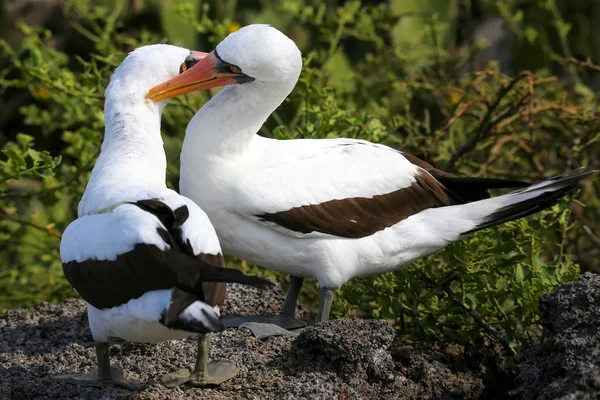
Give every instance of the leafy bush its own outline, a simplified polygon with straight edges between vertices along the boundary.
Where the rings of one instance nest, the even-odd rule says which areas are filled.
[[[600,68],[569,46],[576,39],[554,1],[540,1],[521,11],[518,2],[448,1],[445,8],[435,1],[372,1],[370,6],[351,0],[336,6],[310,0],[236,2],[173,0],[169,2],[135,1],[130,9],[123,0],[65,0],[51,17],[64,20],[59,29],[17,24],[11,35],[23,35],[20,43],[9,45],[10,38],[0,41],[0,46],[8,61],[0,71],[2,106],[17,104],[20,116],[0,125],[4,142],[0,176],[0,309],[37,304],[41,300],[57,301],[74,294],[62,276],[58,251],[60,234],[74,217],[103,137],[103,90],[112,72],[129,50],[147,43],[168,42],[209,51],[229,32],[246,23],[268,22],[285,32],[299,44],[304,56],[304,70],[293,93],[262,127],[262,135],[284,139],[299,137],[354,137],[387,144],[425,159],[453,173],[535,181],[581,166],[599,167],[600,118],[592,84]],[[581,203],[565,202],[535,216],[482,232],[397,272],[349,283],[336,296],[333,313],[392,319],[405,338],[504,345],[507,352],[519,351],[537,341],[542,333],[537,323],[537,298],[561,283],[576,278],[579,264],[599,270],[598,251],[590,242],[600,206],[594,185],[598,177],[584,181],[577,196]],[[535,72],[508,71],[495,59],[480,63],[486,45],[476,39],[479,21],[465,4],[475,4],[505,21],[515,54],[538,44],[545,63],[527,64],[527,57],[519,56],[513,66],[529,65]],[[179,153],[186,124],[211,94],[197,93],[171,101],[163,116],[163,134],[169,163],[168,184],[177,190]],[[280,279],[284,277],[230,257],[227,264]],[[317,295],[313,285],[304,285],[304,302],[314,311]],[[545,21],[532,19],[536,11],[551,16]],[[568,17],[575,21],[579,15],[567,6]]]

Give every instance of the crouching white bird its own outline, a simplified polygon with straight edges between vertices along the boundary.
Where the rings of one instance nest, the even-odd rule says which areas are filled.
[[[215,231],[205,213],[192,201],[165,187],[166,161],[160,130],[161,114],[166,102],[147,102],[144,97],[149,88],[180,73],[198,62],[206,54],[166,45],[154,45],[139,48],[132,52],[115,71],[106,92],[105,115],[105,135],[101,151],[78,209],[80,217],[69,225],[63,235],[60,251],[65,275],[70,283],[87,303],[88,316],[97,354],[98,370],[85,374],[62,375],[54,378],[81,385],[94,386],[110,383],[134,389],[139,385],[127,379],[120,367],[109,365],[109,337],[116,337],[138,342],[155,342],[184,338],[195,333],[201,334],[195,371],[172,375],[167,384],[217,384],[236,375],[239,369],[232,361],[208,364],[209,333],[224,330],[217,307],[224,300],[226,288],[224,282],[235,282],[261,287],[268,285],[268,281],[244,275],[240,271],[223,268],[223,257]]]
[[[206,211],[215,227],[224,251],[262,266],[290,274],[291,282],[281,315],[271,320],[286,327],[295,326],[293,316],[303,277],[317,277],[320,288],[319,322],[328,319],[334,290],[351,279],[392,271],[430,254],[476,231],[529,215],[549,207],[575,188],[577,183],[595,172],[578,172],[553,178],[531,186],[521,182],[488,179],[456,177],[438,170],[415,157],[382,145],[351,139],[283,140],[261,138],[257,132],[270,114],[278,107],[295,86],[302,67],[301,53],[293,41],[274,28],[264,25],[251,25],[231,34],[200,62],[176,78],[154,88],[148,94],[149,99],[160,101],[185,92],[228,85],[201,108],[188,125],[181,155],[180,192],[192,199]],[[489,198],[487,188],[524,187],[505,195]]]

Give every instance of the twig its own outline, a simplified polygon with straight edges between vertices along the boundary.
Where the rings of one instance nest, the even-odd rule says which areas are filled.
[[[449,118],[446,123],[443,127],[442,130],[448,130],[452,124],[464,114],[467,110],[474,102],[473,100],[470,100],[464,103],[456,113]]]
[[[474,311],[469,305],[465,303],[448,290],[445,288],[443,288],[444,292],[450,297],[452,301],[466,310],[469,314],[486,332],[492,336],[502,344],[509,353],[512,351],[508,342],[502,333],[496,329],[496,328],[489,324]]]
[[[501,121],[507,114],[507,112],[504,113],[499,117],[492,120],[492,114],[498,107],[503,98],[509,93],[518,82],[531,75],[529,72],[522,72],[519,76],[515,77],[512,81],[502,88],[493,104],[488,109],[482,121],[469,140],[457,150],[443,168],[445,171],[452,172],[457,161],[463,156],[473,150],[481,138],[482,134]],[[509,111],[513,111],[516,107],[510,107]],[[519,100],[520,105],[524,99]],[[529,94],[524,97],[527,98]]]
[[[594,234],[591,230],[587,225],[583,225],[583,228],[586,233],[588,237],[588,238],[593,245],[599,248],[600,248],[600,238]]]
[[[582,61],[575,58],[576,57],[571,57],[563,58],[559,57],[558,60],[562,62],[567,63],[573,64],[588,68],[593,70],[600,71],[600,65],[597,65],[592,62],[591,57],[587,57],[586,61]]]
[[[474,311],[472,307],[465,303],[454,294],[448,287],[448,285],[452,279],[447,279],[440,284],[438,284],[426,276],[422,275],[421,278],[430,285],[440,287],[449,297],[453,302],[465,309],[474,320],[489,334],[505,347],[508,353],[512,351],[508,342],[502,333],[488,323]],[[452,273],[449,278],[453,277]]]
[[[45,232],[49,235],[60,239],[62,236],[61,234],[49,228],[38,225],[33,223],[29,221],[26,221],[16,217],[5,214],[0,214],[0,220],[7,220],[19,223]]]
[[[548,0],[548,7],[554,19],[554,25],[558,34],[559,40],[562,50],[563,54],[568,58],[574,58],[569,44],[568,37],[568,29],[564,29],[567,25],[562,17],[559,9],[556,3],[556,0]],[[577,69],[575,65],[571,64],[567,68],[571,74],[576,84],[582,84],[582,80]]]

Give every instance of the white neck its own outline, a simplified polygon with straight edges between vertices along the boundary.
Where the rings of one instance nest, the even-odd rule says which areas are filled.
[[[105,110],[105,135],[100,154],[93,169],[91,178],[79,206],[79,216],[100,212],[115,205],[119,202],[137,200],[128,198],[137,191],[146,190],[150,192],[166,188],[166,158],[160,131],[160,121],[164,105],[144,101],[125,93],[114,90],[107,92]]]
[[[255,81],[250,83],[226,87],[201,108],[189,123],[186,133],[181,157],[182,163],[189,159],[200,157],[207,155],[229,157],[243,152],[249,147],[256,134],[269,116],[285,99],[294,87],[295,82],[276,83]]]

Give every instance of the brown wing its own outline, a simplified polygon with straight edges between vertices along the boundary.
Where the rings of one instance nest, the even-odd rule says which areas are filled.
[[[411,186],[383,195],[376,195],[371,198],[358,197],[327,201],[322,203],[301,206],[277,213],[262,214],[258,216],[261,220],[275,223],[293,231],[304,233],[319,232],[336,236],[350,238],[359,238],[368,236],[393,225],[426,209],[463,203],[432,176],[424,170],[420,170],[415,177],[415,181]]]
[[[63,270],[66,277],[69,282],[82,298],[97,308],[102,309],[118,306],[141,296],[148,291],[177,287],[184,291],[194,294],[203,301],[206,297],[203,291],[203,285],[208,282],[232,282],[250,285],[260,288],[265,288],[271,285],[269,281],[256,277],[244,275],[241,271],[235,269],[223,268],[207,264],[199,257],[192,257],[172,249],[164,251],[153,245],[143,243],[135,245],[133,250],[120,255],[114,260],[96,260],[90,259],[79,262],[73,261],[63,263]]]
[[[350,238],[359,238],[372,235],[426,209],[472,202],[490,197],[488,189],[522,187],[529,186],[527,182],[498,179],[458,177],[438,169],[415,156],[405,153],[401,153],[408,161],[421,168],[415,177],[415,181],[411,186],[383,195],[376,195],[371,198],[355,197],[296,207],[281,212],[258,215],[261,220],[275,223],[290,230],[303,233],[319,232],[336,236]]]
[[[80,261],[71,261],[63,263],[63,271],[70,284],[87,302],[100,309],[114,307],[125,303],[132,299],[138,298],[148,291],[177,288],[194,295],[199,299],[204,300],[208,297],[208,303],[214,305],[223,300],[225,285],[218,284],[207,287],[209,294],[203,292],[203,282],[234,282],[264,288],[268,286],[270,282],[260,278],[245,275],[239,270],[224,268],[223,256],[219,254],[204,254],[194,255],[190,243],[184,243],[181,238],[181,227],[189,214],[186,205],[174,211],[158,200],[151,199],[133,203],[142,209],[153,214],[163,223],[164,227],[157,227],[157,233],[169,246],[165,251],[153,244],[141,243],[134,244],[133,249],[121,254],[115,254],[115,260],[105,260],[87,259]]]
[[[205,302],[212,306],[222,305],[225,300],[227,288],[226,283],[222,282],[204,282],[202,285],[205,297]],[[224,259],[222,254],[218,254],[216,255],[200,255],[206,264],[216,267],[224,268]]]

